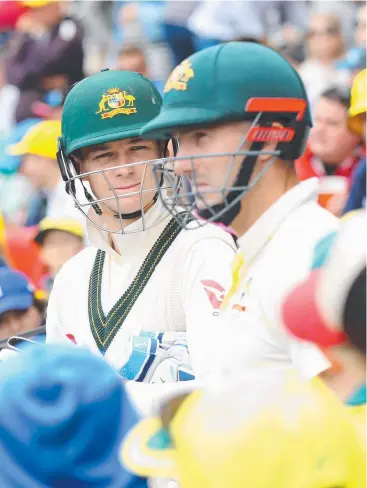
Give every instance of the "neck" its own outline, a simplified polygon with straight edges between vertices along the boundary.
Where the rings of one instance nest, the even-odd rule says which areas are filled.
[[[287,162],[279,161],[280,167],[283,174],[282,177],[275,175],[277,168],[270,168],[258,183],[241,199],[241,208],[240,212],[231,224],[238,236],[244,235],[267,210],[289,190],[299,183],[294,169]]]

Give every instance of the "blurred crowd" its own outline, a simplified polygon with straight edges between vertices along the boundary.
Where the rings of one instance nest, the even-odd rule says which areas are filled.
[[[360,206],[362,202],[347,202],[357,169],[365,165],[365,144],[363,135],[358,128],[351,128],[347,123],[351,84],[356,75],[366,65],[366,9],[364,2],[288,1],[128,1],[58,1],[9,1],[0,2],[0,104],[2,111],[0,126],[0,209],[7,225],[9,258],[15,267],[26,273],[36,286],[48,291],[54,273],[68,257],[80,249],[69,235],[79,238],[83,231],[76,222],[72,223],[73,232],[62,240],[66,232],[48,232],[40,255],[35,238],[43,218],[75,218],[83,225],[84,220],[67,195],[56,162],[56,138],[61,132],[60,123],[63,101],[70,87],[85,76],[106,68],[136,71],[150,78],[161,93],[170,70],[193,52],[218,43],[234,40],[248,40],[266,44],[278,50],[296,67],[305,83],[314,118],[314,124],[304,156],[297,163],[299,178],[319,177],[322,181],[320,203],[337,215],[341,215],[346,207]],[[354,96],[363,98],[363,92]],[[63,225],[55,222],[51,226]]]
[[[247,41],[268,45],[281,53],[297,70],[305,84],[313,117],[313,125],[303,156],[295,162],[299,181],[314,177],[320,178],[319,204],[338,217],[366,206],[366,141],[364,120],[366,111],[366,4],[362,1],[335,1],[189,0],[128,1],[36,0],[23,1],[1,0],[0,6],[0,340],[3,348],[9,337],[34,331],[42,338],[47,310],[47,301],[55,276],[64,264],[88,245],[84,217],[67,193],[57,162],[57,139],[61,134],[61,118],[63,103],[71,87],[86,76],[107,68],[138,72],[149,78],[162,95],[165,83],[172,69],[193,53],[222,42]],[[221,485],[219,473],[213,469],[213,482],[203,481],[217,455],[215,444],[210,439],[210,421],[204,422],[207,404],[211,404],[212,424],[220,422],[216,415],[225,407],[233,419],[233,426],[224,425],[223,449],[233,465],[241,465],[238,452],[253,454],[265,448],[268,456],[292,456],[285,437],[294,435],[294,442],[314,448],[309,438],[314,425],[307,431],[310,418],[304,410],[295,409],[295,418],[303,427],[301,432],[278,431],[265,421],[262,425],[263,438],[253,431],[241,437],[237,428],[238,408],[223,405],[223,397],[210,394],[187,399],[186,395],[175,401],[167,401],[158,418],[149,419],[155,428],[146,427],[153,439],[145,439],[147,445],[139,446],[151,458],[157,469],[136,467],[132,449],[124,455],[138,475],[185,479],[185,486],[194,488],[228,486],[273,487],[271,472],[258,484],[250,473],[243,485],[226,484],[233,474],[226,471]],[[99,486],[146,486],[137,478],[136,484],[103,484],[112,472],[118,472],[119,479],[124,476],[113,450],[121,435],[97,419],[107,419],[110,415],[123,417],[130,426],[134,424],[135,412],[123,412],[121,392],[102,360],[86,356],[68,358],[70,353],[56,348],[54,354],[44,352],[43,367],[53,382],[58,367],[64,374],[58,386],[73,397],[82,391],[90,405],[98,404],[99,418],[86,413],[85,426],[92,443],[98,438],[96,428],[106,442],[105,452],[111,452],[106,475]],[[289,394],[281,396],[272,383],[256,384],[248,379],[247,390],[261,393],[246,414],[247,423],[263,421],[254,413],[264,410],[266,401],[277,401],[278,414],[288,409]],[[311,411],[319,408],[317,402],[328,405],[331,418],[320,419],[319,438],[323,443],[336,423],[331,419],[337,408],[320,385],[322,393],[316,402],[308,390],[303,392]],[[354,342],[333,359],[337,371],[340,363],[349,361],[358,376],[365,365],[365,348],[356,337]],[[96,369],[97,384],[93,386],[82,376],[73,383],[66,379],[73,363]],[[31,395],[23,389],[22,378],[38,350],[24,357],[22,366],[14,367],[14,381],[19,389],[18,395]],[[341,392],[350,381],[341,374],[329,378],[332,389]],[[20,408],[21,401],[10,395],[8,406],[4,407],[1,394],[7,392],[0,379],[0,408]],[[103,454],[86,450],[73,438],[87,464]],[[41,385],[34,390],[32,402],[47,403]],[[343,417],[335,443],[345,438],[343,428],[348,429],[350,420]],[[303,483],[305,488],[339,485],[337,477],[328,484]],[[60,435],[56,432],[42,431],[45,454],[50,436]],[[164,451],[168,464],[160,465],[158,449]],[[362,488],[357,467],[355,481],[350,488]],[[189,466],[195,466],[191,481],[184,478]],[[166,433],[169,429],[175,441],[175,454]],[[270,437],[285,436],[281,443],[273,445]],[[98,387],[108,393],[99,404]],[[6,426],[16,439],[18,426]],[[64,486],[98,486],[93,484],[69,484],[66,478]],[[32,469],[43,471],[36,458]],[[63,404],[60,409],[65,417],[68,406]],[[225,447],[234,436],[237,431],[236,442]],[[193,446],[193,439],[200,438],[203,442]],[[183,401],[191,408],[178,409]],[[22,448],[14,444],[14,455]],[[335,458],[330,469],[337,471]],[[70,463],[78,456],[73,451]],[[227,394],[234,395],[229,384]],[[181,425],[191,426],[183,432]],[[290,482],[286,487],[298,488]],[[42,423],[33,418],[34,425]]]

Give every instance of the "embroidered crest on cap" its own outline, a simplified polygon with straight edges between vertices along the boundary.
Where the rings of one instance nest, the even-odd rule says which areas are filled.
[[[115,116],[121,114],[128,115],[138,112],[134,105],[135,101],[135,97],[124,90],[117,88],[110,88],[106,92],[102,94],[102,97],[99,103],[99,109],[95,114],[101,114],[101,118],[104,119],[111,118]]]
[[[190,79],[194,77],[194,70],[192,69],[190,61],[186,60],[177,66],[171,74],[164,88],[164,93],[166,93],[173,89],[175,90],[182,91],[187,89],[187,84]]]

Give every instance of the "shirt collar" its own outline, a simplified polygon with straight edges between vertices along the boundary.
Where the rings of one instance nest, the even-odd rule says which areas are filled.
[[[293,211],[307,202],[312,201],[317,201],[318,193],[318,178],[310,178],[298,184],[289,190],[264,213],[250,228],[245,234],[238,239],[237,243],[243,255],[247,266],[253,261],[262,249],[273,236],[281,224]]]
[[[126,234],[113,234],[99,229],[88,220],[87,223],[87,231],[89,243],[93,246],[105,251],[111,255],[117,261],[125,260],[127,256],[133,255],[142,248],[146,248],[148,252],[168,222],[169,212],[163,206],[159,198],[152,208],[144,215],[145,224],[149,229],[142,231],[143,222],[142,218],[131,224],[125,228]],[[112,247],[112,237],[115,245],[119,252],[116,252]],[[92,208],[89,212],[94,212]]]

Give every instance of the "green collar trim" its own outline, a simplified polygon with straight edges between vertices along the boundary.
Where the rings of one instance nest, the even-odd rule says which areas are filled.
[[[88,305],[88,313],[91,330],[96,343],[100,352],[104,355],[129,313],[133,306],[145,287],[156,268],[170,246],[179,234],[182,229],[175,219],[171,219],[149,252],[132,283],[106,316],[103,311],[101,299],[102,281],[103,268],[106,252],[98,249],[89,282]],[[188,219],[193,220],[191,216]]]

